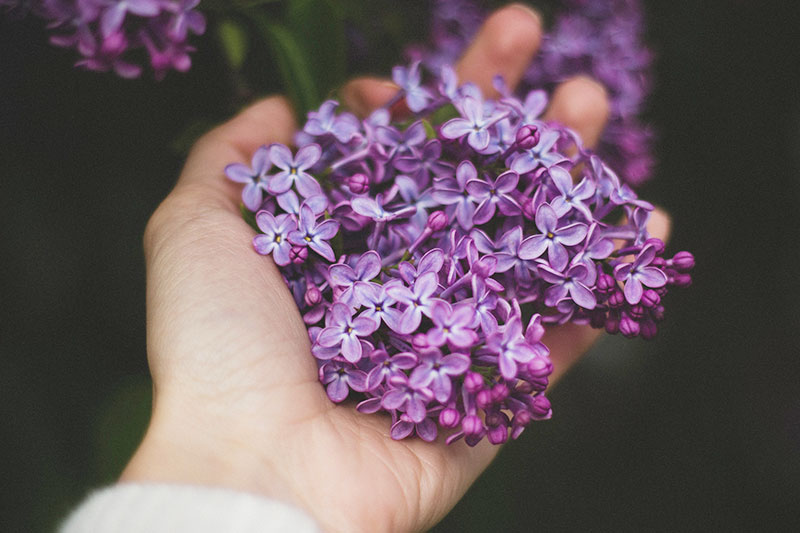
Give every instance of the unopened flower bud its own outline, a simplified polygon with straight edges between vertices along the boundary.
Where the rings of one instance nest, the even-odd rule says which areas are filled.
[[[369,191],[369,177],[362,173],[357,173],[347,178],[347,184],[350,190],[354,194],[363,194]]]
[[[318,287],[314,285],[310,285],[306,290],[304,298],[306,305],[313,307],[318,304],[322,301],[322,294]]]
[[[460,416],[459,411],[453,408],[444,408],[439,414],[438,421],[439,419],[439,425],[444,428],[454,428],[459,424],[460,420]]]
[[[531,406],[531,413],[534,418],[540,419],[544,418],[548,418],[552,415],[551,404],[545,395],[538,395],[534,397]]]
[[[615,334],[619,332],[619,328],[620,322],[619,316],[615,313],[609,313],[606,319],[605,326],[606,331],[610,334]]]
[[[682,272],[687,272],[693,268],[695,264],[695,260],[694,256],[690,252],[684,251],[679,251],[669,262],[669,264],[678,270]]]
[[[308,248],[304,246],[292,246],[289,254],[291,262],[297,264],[304,263],[308,256]]]
[[[598,278],[596,284],[597,291],[602,294],[608,294],[614,291],[617,287],[616,281],[612,275],[606,274],[601,274]]]
[[[547,377],[552,374],[553,368],[552,362],[546,357],[534,357],[531,361],[527,363],[527,370],[530,375],[538,378]]]
[[[429,215],[427,223],[428,228],[435,232],[443,229],[448,226],[449,221],[447,216],[444,211],[438,210],[440,211],[435,211]]]
[[[661,299],[658,293],[655,290],[649,289],[644,291],[640,303],[644,306],[648,308],[652,308],[660,303]]]
[[[491,391],[488,389],[484,389],[479,391],[476,395],[476,403],[480,408],[485,410],[493,404],[493,401]]]
[[[418,352],[426,349],[430,347],[430,343],[429,343],[427,335],[423,333],[419,333],[414,335],[412,339],[412,347]]]
[[[504,424],[494,426],[490,426],[487,433],[487,437],[490,443],[497,445],[502,444],[506,442],[508,438],[508,433],[507,426]]]
[[[643,305],[638,304],[631,307],[629,312],[631,317],[638,321],[643,317],[645,313],[645,309]]]
[[[646,240],[644,244],[645,246],[649,245],[653,245],[655,248],[656,255],[659,255],[663,253],[665,247],[664,242],[660,239],[652,237]]]
[[[474,394],[483,389],[484,385],[484,380],[482,376],[476,372],[472,371],[468,371],[464,379],[464,388],[469,392]]]
[[[624,293],[617,288],[609,297],[607,301],[608,305],[613,308],[617,308],[623,305],[625,301]]]
[[[536,125],[524,125],[516,132],[515,140],[518,147],[527,150],[531,149],[539,143],[540,138],[540,134]]]
[[[483,424],[479,417],[475,415],[467,415],[462,421],[462,429],[466,435],[479,435],[483,430]]]
[[[632,338],[637,336],[640,331],[640,327],[638,322],[630,316],[624,313],[620,321],[619,330],[625,337]]]
[[[501,383],[497,383],[492,387],[491,392],[492,397],[493,401],[497,403],[501,402],[507,398],[509,394],[509,389],[505,384]]]
[[[656,323],[651,320],[646,319],[640,322],[640,336],[646,340],[652,340],[657,334],[658,329]]]
[[[684,288],[690,286],[692,282],[692,277],[688,274],[677,274],[670,280],[672,284],[678,287]]]

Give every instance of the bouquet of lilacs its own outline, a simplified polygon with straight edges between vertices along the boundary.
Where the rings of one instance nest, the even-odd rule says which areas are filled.
[[[422,84],[419,62],[407,67],[395,67],[393,77],[411,117],[393,122],[387,106],[361,121],[330,100],[311,113],[296,140],[296,153],[282,143],[260,147],[249,166],[237,162],[225,168],[228,178],[245,184],[242,195],[246,215],[261,232],[252,240],[256,253],[270,256],[279,267],[305,321],[322,382],[331,401],[358,400],[357,409],[362,413],[387,412],[392,416],[391,437],[398,440],[415,435],[430,442],[445,430],[448,444],[463,437],[472,446],[485,437],[495,445],[517,437],[531,421],[551,417],[551,405],[544,393],[553,367],[543,337],[547,328],[570,322],[650,339],[665,314],[661,299],[670,286],[687,286],[694,260],[687,251],[665,258],[663,242],[648,236],[646,225],[653,206],[640,198],[568,128],[539,118],[548,102],[544,91],[532,91],[521,100],[510,95],[488,101],[474,85],[457,86],[455,74],[447,65],[429,85]]]
[[[206,27],[205,17],[196,9],[201,0],[0,0],[0,8],[19,12],[26,10],[43,19],[52,33],[50,40],[56,46],[76,49],[82,58],[76,62],[76,66],[98,71],[113,71],[123,78],[134,78],[141,75],[142,69],[138,56],[144,51],[157,79],[162,79],[168,70],[187,71],[191,66],[190,54],[194,49],[188,42],[189,34],[203,34]]]
[[[587,75],[599,80],[608,91],[611,114],[596,151],[618,174],[624,182],[637,186],[649,178],[653,167],[652,145],[653,131],[639,118],[651,85],[652,52],[644,44],[644,17],[639,0],[565,0],[563,9],[556,14],[552,25],[544,36],[537,56],[526,71],[519,87],[522,94],[535,87],[551,90],[567,78],[577,75]],[[437,69],[442,65],[455,62],[472,40],[487,14],[477,0],[433,0],[431,12],[431,29],[429,43],[409,47],[406,55],[415,60],[422,60],[428,68]]]

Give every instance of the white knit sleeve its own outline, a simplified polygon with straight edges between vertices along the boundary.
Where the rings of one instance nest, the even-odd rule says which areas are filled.
[[[99,490],[89,495],[83,503],[67,517],[60,529],[60,533],[155,533],[194,532],[198,533],[215,532],[235,533],[276,532],[309,533],[321,531],[315,522],[305,513],[290,505],[249,494],[226,489],[184,485],[127,483]]]

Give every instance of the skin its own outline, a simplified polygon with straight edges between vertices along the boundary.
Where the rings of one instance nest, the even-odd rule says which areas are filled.
[[[156,210],[146,228],[144,243],[147,268],[147,350],[154,386],[154,411],[146,436],[122,475],[120,482],[168,482],[226,487],[288,502],[306,511],[329,531],[411,531],[428,529],[445,516],[499,451],[485,440],[471,449],[461,441],[448,447],[441,441],[431,445],[418,439],[390,440],[388,416],[358,414],[351,405],[333,405],[319,384],[305,326],[275,264],[252,251],[253,230],[239,216],[240,187],[224,178],[223,167],[234,161],[248,162],[253,151],[266,142],[290,143],[296,125],[289,105],[283,97],[268,97],[198,140],[173,191]],[[456,68],[461,80],[476,82],[489,95],[492,77],[499,72],[513,88],[537,50],[541,36],[540,17],[525,7],[511,4],[490,16]],[[589,145],[597,141],[609,112],[605,89],[586,77],[566,81],[555,93],[546,118],[562,121],[580,132]],[[557,380],[598,336],[597,330],[569,325],[548,334]],[[343,88],[344,102],[362,115],[391,99],[397,88],[385,80],[360,78]],[[665,239],[669,225],[665,215],[651,216],[651,233]]]

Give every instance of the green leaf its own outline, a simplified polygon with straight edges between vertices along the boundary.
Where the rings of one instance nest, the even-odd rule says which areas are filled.
[[[264,13],[257,10],[252,10],[247,13],[252,17],[263,37],[266,41],[278,67],[284,87],[293,103],[296,112],[299,118],[304,119],[308,111],[317,107],[320,102],[320,93],[310,65],[303,49],[298,43],[297,36],[284,26],[273,22]]]
[[[423,118],[422,123],[424,128],[428,139],[433,139],[437,137],[435,129],[429,121]]]
[[[231,19],[225,19],[217,26],[217,35],[230,65],[234,70],[240,70],[245,60],[248,49],[248,37],[245,28],[239,23]]]
[[[457,109],[451,104],[448,104],[436,110],[431,116],[431,121],[433,124],[438,126],[451,119],[459,117],[460,115]]]
[[[290,0],[287,6],[286,19],[288,27],[307,58],[321,95],[326,95],[344,83],[347,71],[346,43],[344,17],[344,12],[339,2],[334,0]]]
[[[240,212],[245,222],[253,228],[257,232],[261,233],[261,231],[258,227],[255,217],[255,213],[251,212],[244,204],[240,204]]]

